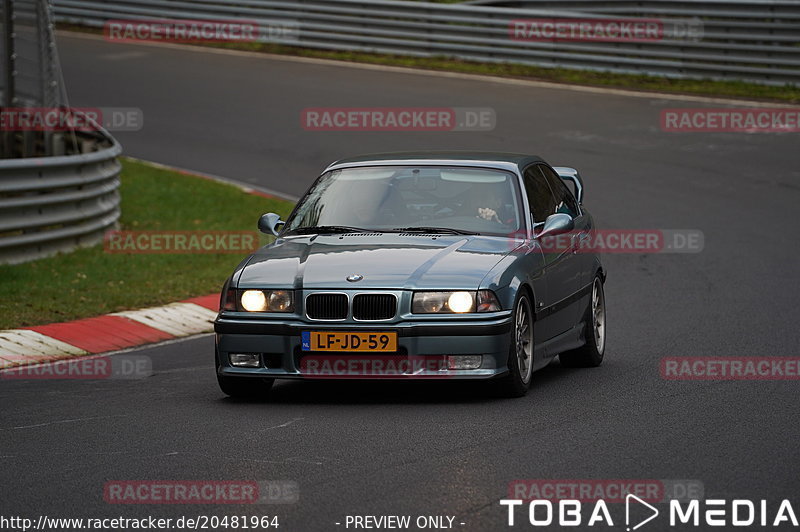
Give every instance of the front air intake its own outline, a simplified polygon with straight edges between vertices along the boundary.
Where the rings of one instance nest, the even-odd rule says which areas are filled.
[[[347,318],[348,308],[348,297],[344,294],[327,294],[319,293],[309,295],[306,299],[306,314],[308,318],[318,320],[343,320]]]
[[[359,294],[354,297],[353,304],[353,318],[357,320],[367,321],[388,320],[393,318],[396,313],[397,302],[396,297],[392,294]]]

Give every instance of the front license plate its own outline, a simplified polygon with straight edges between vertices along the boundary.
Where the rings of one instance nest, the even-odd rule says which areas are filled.
[[[303,351],[328,351],[351,352],[397,352],[397,332],[326,332],[304,331],[301,335]]]

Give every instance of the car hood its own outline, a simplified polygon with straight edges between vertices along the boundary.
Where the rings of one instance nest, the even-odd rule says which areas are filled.
[[[492,268],[515,247],[515,240],[503,237],[439,235],[425,236],[390,234],[352,234],[324,235],[284,238],[254,253],[239,273],[237,284],[242,288],[348,289],[478,289],[481,281]],[[360,275],[364,278],[357,282],[347,282],[347,276]]]

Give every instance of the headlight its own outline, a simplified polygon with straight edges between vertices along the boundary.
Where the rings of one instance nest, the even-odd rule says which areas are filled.
[[[447,306],[452,311],[458,313],[464,313],[472,311],[474,306],[474,295],[468,292],[453,292],[448,298]]]
[[[475,296],[474,292],[415,292],[413,300],[411,304],[411,312],[416,314],[457,313],[462,314],[466,312],[474,312],[475,304]]]
[[[293,299],[291,291],[283,290],[273,290],[265,292],[268,294],[267,299],[268,308],[270,312],[291,312],[293,309]]]
[[[246,311],[255,312],[264,312],[267,308],[267,300],[264,292],[257,290],[248,290],[243,292],[240,300],[242,306]]]
[[[412,311],[415,313],[434,313],[446,311],[445,307],[447,303],[448,293],[426,292],[414,294],[414,298],[412,306]]]
[[[461,313],[474,312],[475,304],[475,292],[456,291],[454,292],[418,292],[414,293],[412,304],[412,313]]]
[[[238,290],[230,289],[225,297],[223,310],[229,310],[255,312],[291,312],[294,310],[293,299],[293,292],[289,290]]]
[[[459,291],[435,292],[415,292],[412,301],[412,313],[418,314],[447,313],[456,313],[495,312],[501,310],[499,302],[495,294],[489,290],[482,290],[477,292]]]

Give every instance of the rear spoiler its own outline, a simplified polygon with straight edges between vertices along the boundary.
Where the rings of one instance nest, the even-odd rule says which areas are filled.
[[[579,204],[583,204],[583,182],[578,171],[576,169],[569,167],[552,167],[562,179],[566,181],[569,181],[573,184],[574,188],[573,192]]]

